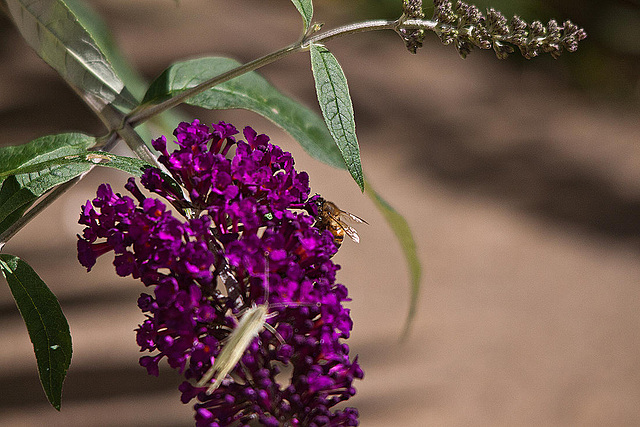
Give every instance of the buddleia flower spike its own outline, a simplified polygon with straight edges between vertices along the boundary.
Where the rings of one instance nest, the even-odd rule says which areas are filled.
[[[518,48],[525,58],[530,59],[544,53],[549,53],[555,58],[559,57],[563,50],[574,52],[577,48],[579,42],[586,38],[586,32],[568,20],[561,25],[555,20],[551,20],[545,25],[539,21],[535,21],[529,24],[516,15],[508,21],[500,12],[489,8],[485,17],[477,7],[461,1],[452,2],[443,0],[434,0],[434,9],[433,20],[435,24],[434,30],[444,44],[454,44],[461,57],[466,57],[474,48],[489,49],[493,48],[498,58],[504,59]]]
[[[84,205],[79,222],[86,226],[78,240],[78,260],[90,270],[98,258],[112,251],[117,274],[140,279],[151,291],[140,296],[137,304],[146,316],[136,331],[140,350],[151,353],[138,361],[151,375],[159,375],[159,364],[163,359],[186,379],[180,386],[182,403],[194,402],[196,426],[216,427],[257,422],[267,426],[358,426],[358,411],[352,407],[335,408],[355,395],[354,381],[364,376],[356,357],[351,359],[346,341],[352,329],[347,288],[335,280],[338,267],[331,259],[337,250],[332,232],[314,226],[316,219],[306,212],[316,203],[310,198],[309,175],[295,169],[293,156],[247,126],[240,137],[237,128],[223,121],[209,126],[196,121],[180,124],[174,133],[175,147],[168,147],[164,136],[152,141],[172,180],[155,168],[146,169],[139,183],[156,197],[147,197],[132,177],[125,186],[130,195],[117,194],[107,185],[100,185],[96,197]],[[181,216],[168,209],[167,202],[174,206]],[[279,375],[285,366],[290,376]]]

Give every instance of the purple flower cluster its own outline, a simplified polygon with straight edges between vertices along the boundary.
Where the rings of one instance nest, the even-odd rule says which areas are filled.
[[[196,398],[196,426],[245,425],[254,419],[267,426],[357,426],[359,413],[353,408],[332,411],[333,406],[354,396],[353,380],[364,376],[356,360],[349,361],[349,347],[341,341],[348,338],[353,324],[343,302],[349,301],[346,288],[334,281],[339,266],[330,261],[336,249],[331,233],[314,228],[314,217],[307,214],[316,208],[309,198],[308,174],[295,171],[292,155],[269,143],[269,138],[248,127],[243,130],[245,141],[236,141],[237,129],[223,122],[208,127],[197,122],[180,124],[174,133],[179,148],[169,154],[164,136],[152,142],[171,177],[156,169],[148,168],[140,179],[143,187],[166,198],[185,219],[176,218],[163,202],[145,196],[132,177],[125,186],[134,197],[116,195],[106,183],[99,187],[96,198],[84,206],[79,222],[86,226],[78,241],[78,259],[89,271],[99,256],[113,250],[117,275],[138,277],[154,294],[142,294],[137,303],[147,317],[137,330],[137,341],[141,349],[154,353],[139,360],[149,373],[158,376],[158,363],[164,358],[188,379],[180,387],[184,404]],[[206,388],[194,385],[211,367],[245,310],[263,303],[268,309],[267,324],[247,347],[237,365],[210,396]]]

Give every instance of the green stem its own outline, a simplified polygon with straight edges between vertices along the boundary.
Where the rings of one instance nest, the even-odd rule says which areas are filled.
[[[401,21],[397,20],[373,20],[357,23],[349,24],[321,33],[309,36],[300,43],[306,47],[313,43],[323,43],[333,39],[347,35],[364,32],[383,30],[396,30]]]
[[[125,141],[130,149],[134,152],[137,157],[155,167],[164,171],[165,169],[163,165],[159,163],[157,158],[144,142],[144,141],[131,125],[125,124],[122,128],[117,131],[118,135]]]
[[[416,29],[435,30],[439,26],[446,26],[436,21],[417,19],[405,19],[399,24],[398,29],[402,28],[409,29]]]

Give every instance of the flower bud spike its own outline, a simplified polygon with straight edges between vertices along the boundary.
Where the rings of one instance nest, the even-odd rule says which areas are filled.
[[[564,50],[571,52],[576,51],[578,42],[586,38],[586,32],[568,20],[561,26],[554,20],[550,20],[546,26],[538,20],[529,24],[515,15],[507,24],[507,19],[499,12],[493,9],[488,9],[485,17],[477,7],[458,0],[454,5],[451,1],[435,0],[433,19],[436,23],[434,30],[444,44],[453,43],[463,59],[475,48],[486,49],[494,49],[496,56],[500,59],[504,59],[514,52],[516,46],[525,58],[530,59],[544,53],[549,53],[556,60]]]

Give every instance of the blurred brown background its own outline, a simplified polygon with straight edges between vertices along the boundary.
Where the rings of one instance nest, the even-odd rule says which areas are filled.
[[[394,33],[367,33],[333,41],[328,46],[343,64],[353,97],[364,168],[371,182],[408,220],[415,234],[424,270],[418,315],[407,343],[397,342],[408,305],[408,275],[397,243],[382,218],[346,175],[310,159],[291,139],[261,117],[245,112],[182,111],[209,122],[224,119],[240,127],[250,124],[295,154],[298,168],[310,172],[313,189],[371,223],[359,228],[361,244],[346,242],[335,260],[343,266],[338,278],[350,288],[355,325],[350,345],[365,370],[365,379],[357,384],[359,393],[349,404],[360,409],[362,426],[500,426],[640,425],[640,140],[639,99],[640,11],[637,1],[518,1],[490,2],[508,16],[518,11],[527,19],[570,18],[590,34],[576,53],[550,58],[497,60],[491,52],[475,51],[463,62],[451,46],[442,46],[432,33],[418,55],[410,55]],[[179,403],[179,375],[167,369],[156,379],[139,366],[133,330],[143,318],[135,304],[142,285],[115,277],[109,258],[87,275],[74,259],[79,208],[105,180],[121,190],[126,177],[112,171],[99,171],[83,181],[13,239],[5,250],[29,261],[58,296],[69,320],[75,350],[64,392],[62,413],[52,410],[41,391],[29,339],[7,287],[0,287],[0,426],[157,426],[192,425],[192,408]],[[98,0],[90,2],[104,16],[127,57],[150,80],[177,59],[220,53],[246,62],[296,40],[302,24],[290,1],[148,0]],[[42,135],[73,130],[102,134],[101,125],[57,76],[24,44],[7,19],[0,16],[0,143],[20,144]],[[365,17],[397,17],[400,1],[316,0],[316,19],[331,27]],[[285,92],[315,108],[314,89],[307,56],[300,54],[264,68],[262,73]]]

